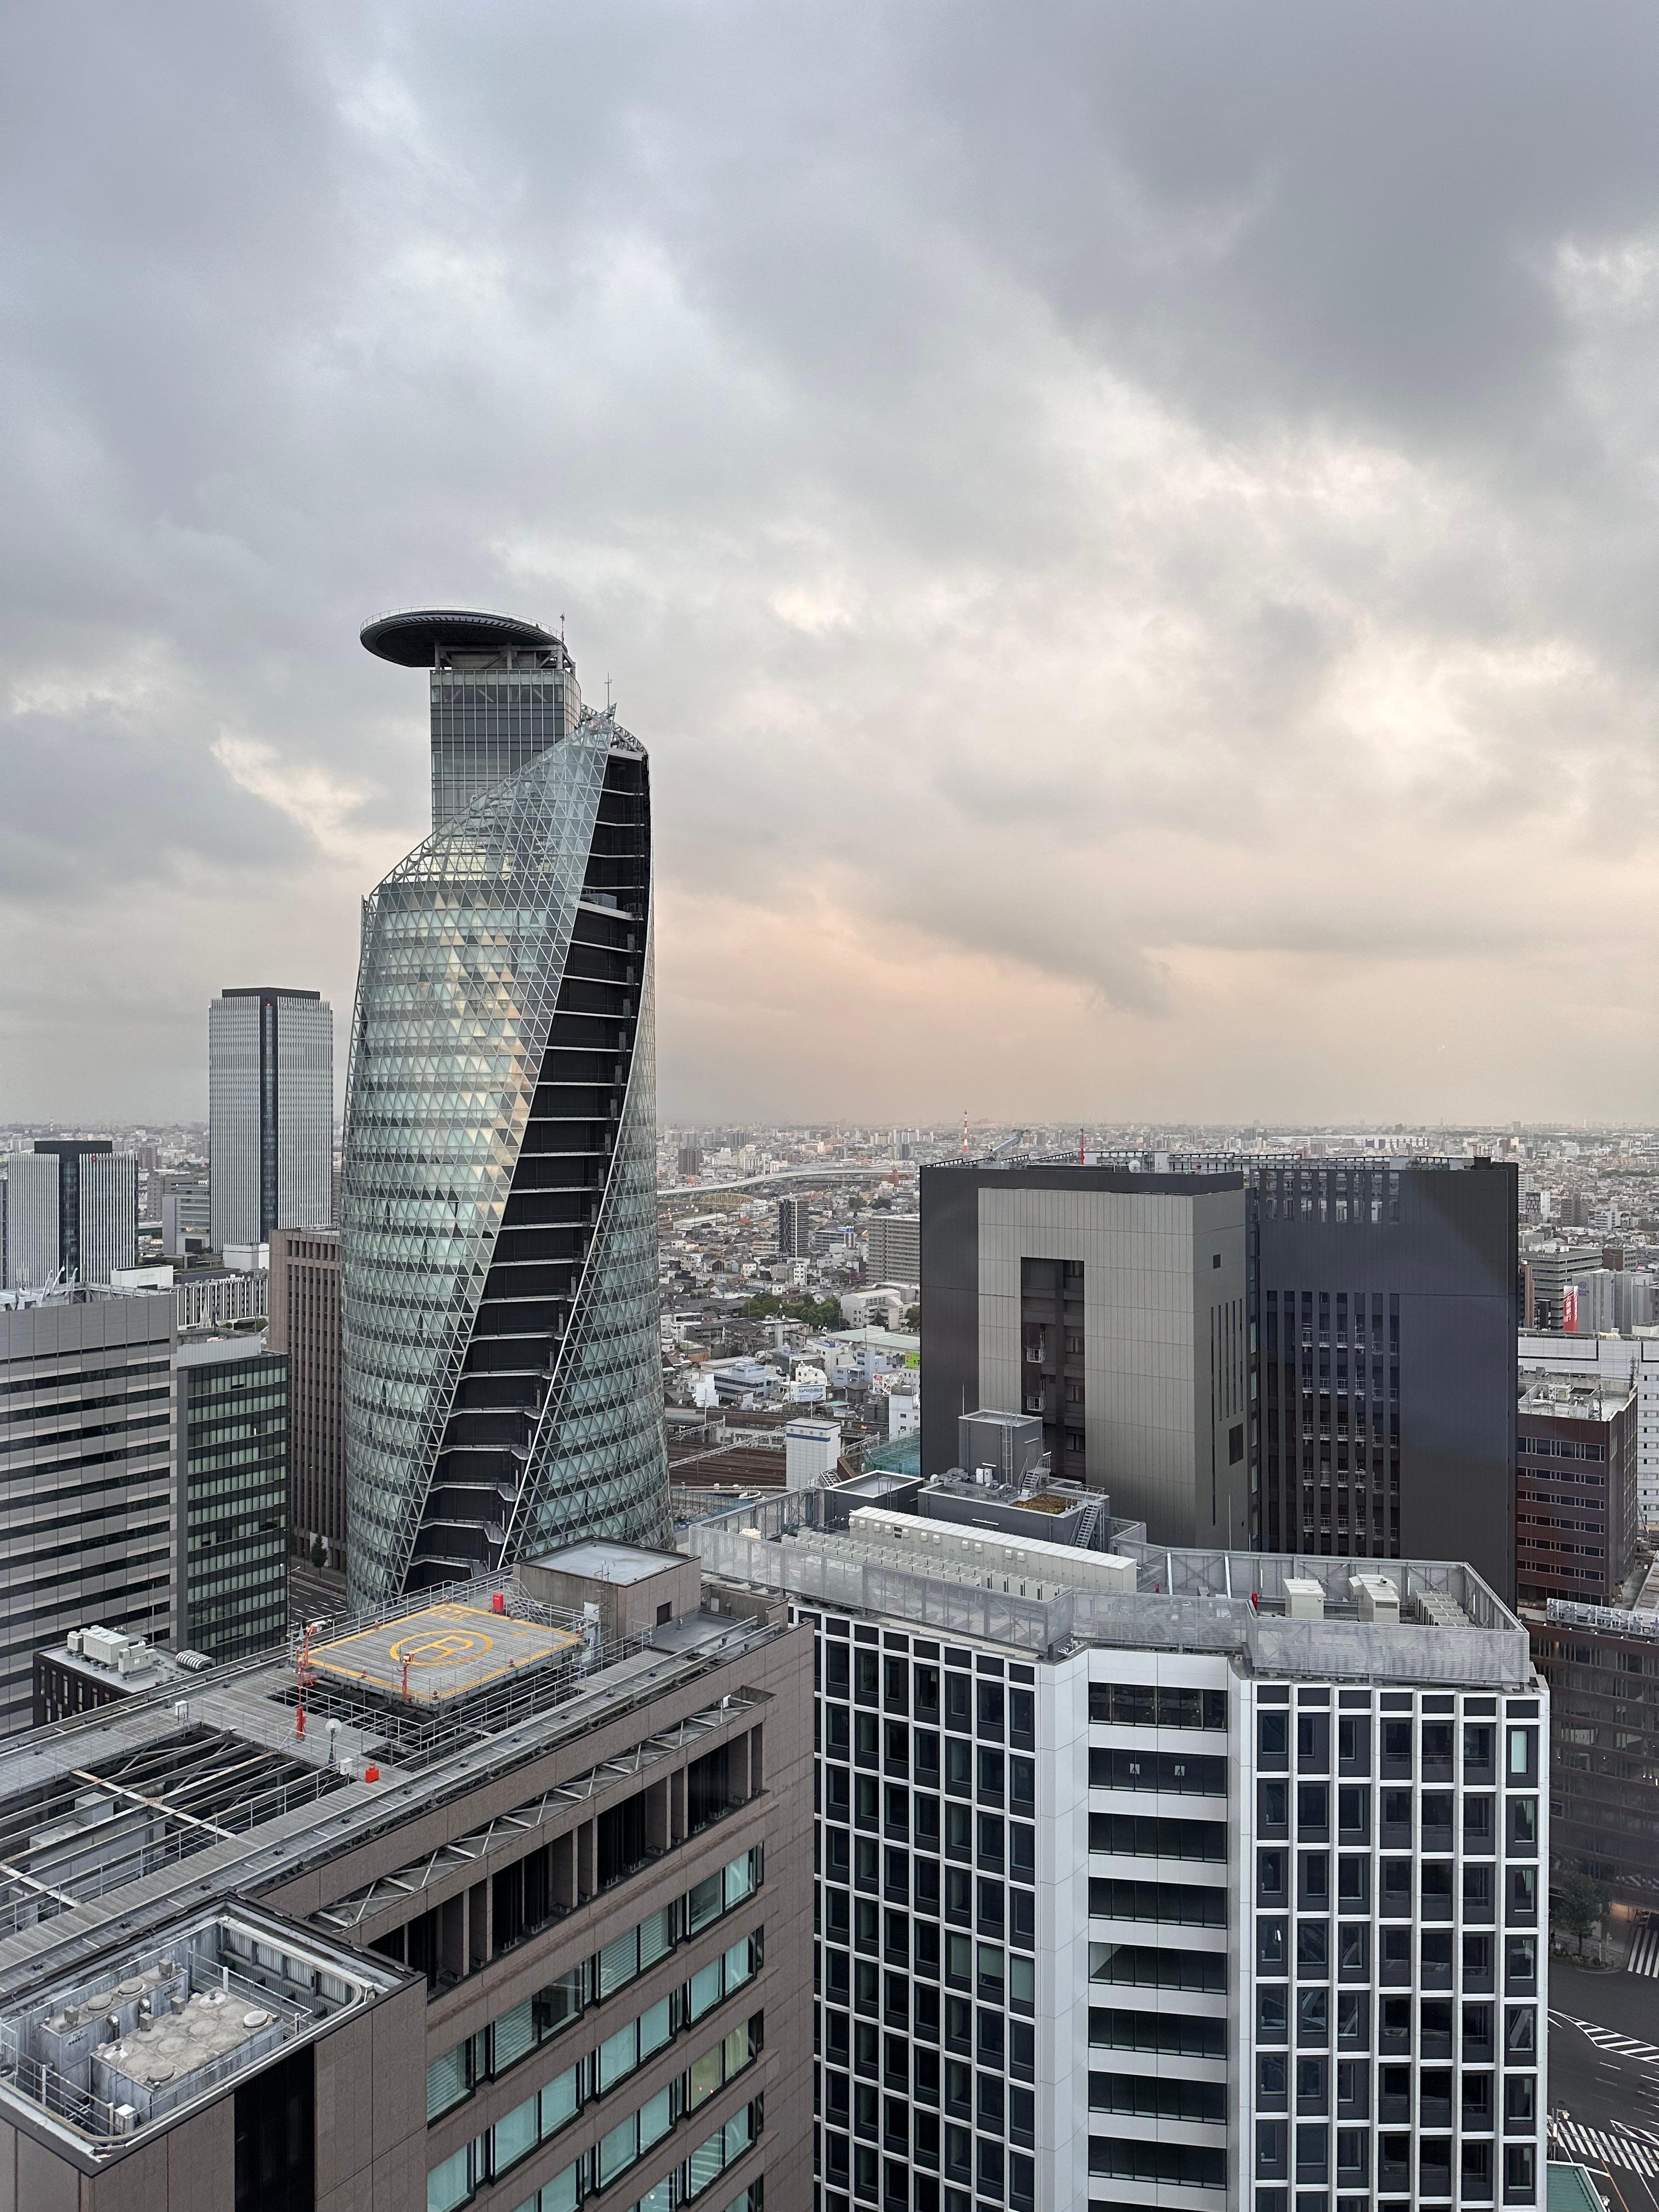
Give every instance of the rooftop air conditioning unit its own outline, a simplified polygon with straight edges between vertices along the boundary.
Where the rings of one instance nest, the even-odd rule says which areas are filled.
[[[118,1668],[130,1641],[124,1633],[98,1626],[85,1628],[80,1632],[80,1655],[91,1662],[108,1668]]]
[[[1350,1577],[1350,1589],[1359,1620],[1398,1626],[1400,1620],[1400,1597],[1398,1586],[1391,1578],[1379,1574],[1365,1573]]]

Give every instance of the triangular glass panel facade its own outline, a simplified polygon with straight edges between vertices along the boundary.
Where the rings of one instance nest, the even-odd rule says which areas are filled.
[[[562,696],[556,732],[501,780],[471,794],[367,899],[349,1079],[341,1209],[349,1583],[356,1606],[494,1570],[507,1559],[592,1532],[654,1546],[670,1541],[657,1310],[650,792],[645,750],[608,714],[566,711]],[[459,684],[443,681],[451,731]],[[434,676],[434,757],[441,679]]]

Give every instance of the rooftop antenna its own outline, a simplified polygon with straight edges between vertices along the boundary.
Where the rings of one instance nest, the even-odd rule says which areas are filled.
[[[612,693],[611,679],[608,671],[605,680],[606,687],[606,713],[608,718],[613,711],[611,691]]]

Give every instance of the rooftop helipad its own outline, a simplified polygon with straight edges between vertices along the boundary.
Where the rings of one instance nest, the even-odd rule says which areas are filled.
[[[447,1602],[379,1624],[311,1651],[311,1670],[321,1676],[374,1688],[413,1701],[435,1704],[465,1694],[580,1650],[580,1636],[507,1614]]]

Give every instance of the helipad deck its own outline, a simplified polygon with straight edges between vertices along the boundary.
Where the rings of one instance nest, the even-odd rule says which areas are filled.
[[[411,1701],[439,1703],[568,1656],[582,1647],[579,1635],[508,1615],[453,1603],[431,1606],[315,1649],[310,1655],[310,1667],[319,1676],[369,1686]]]

